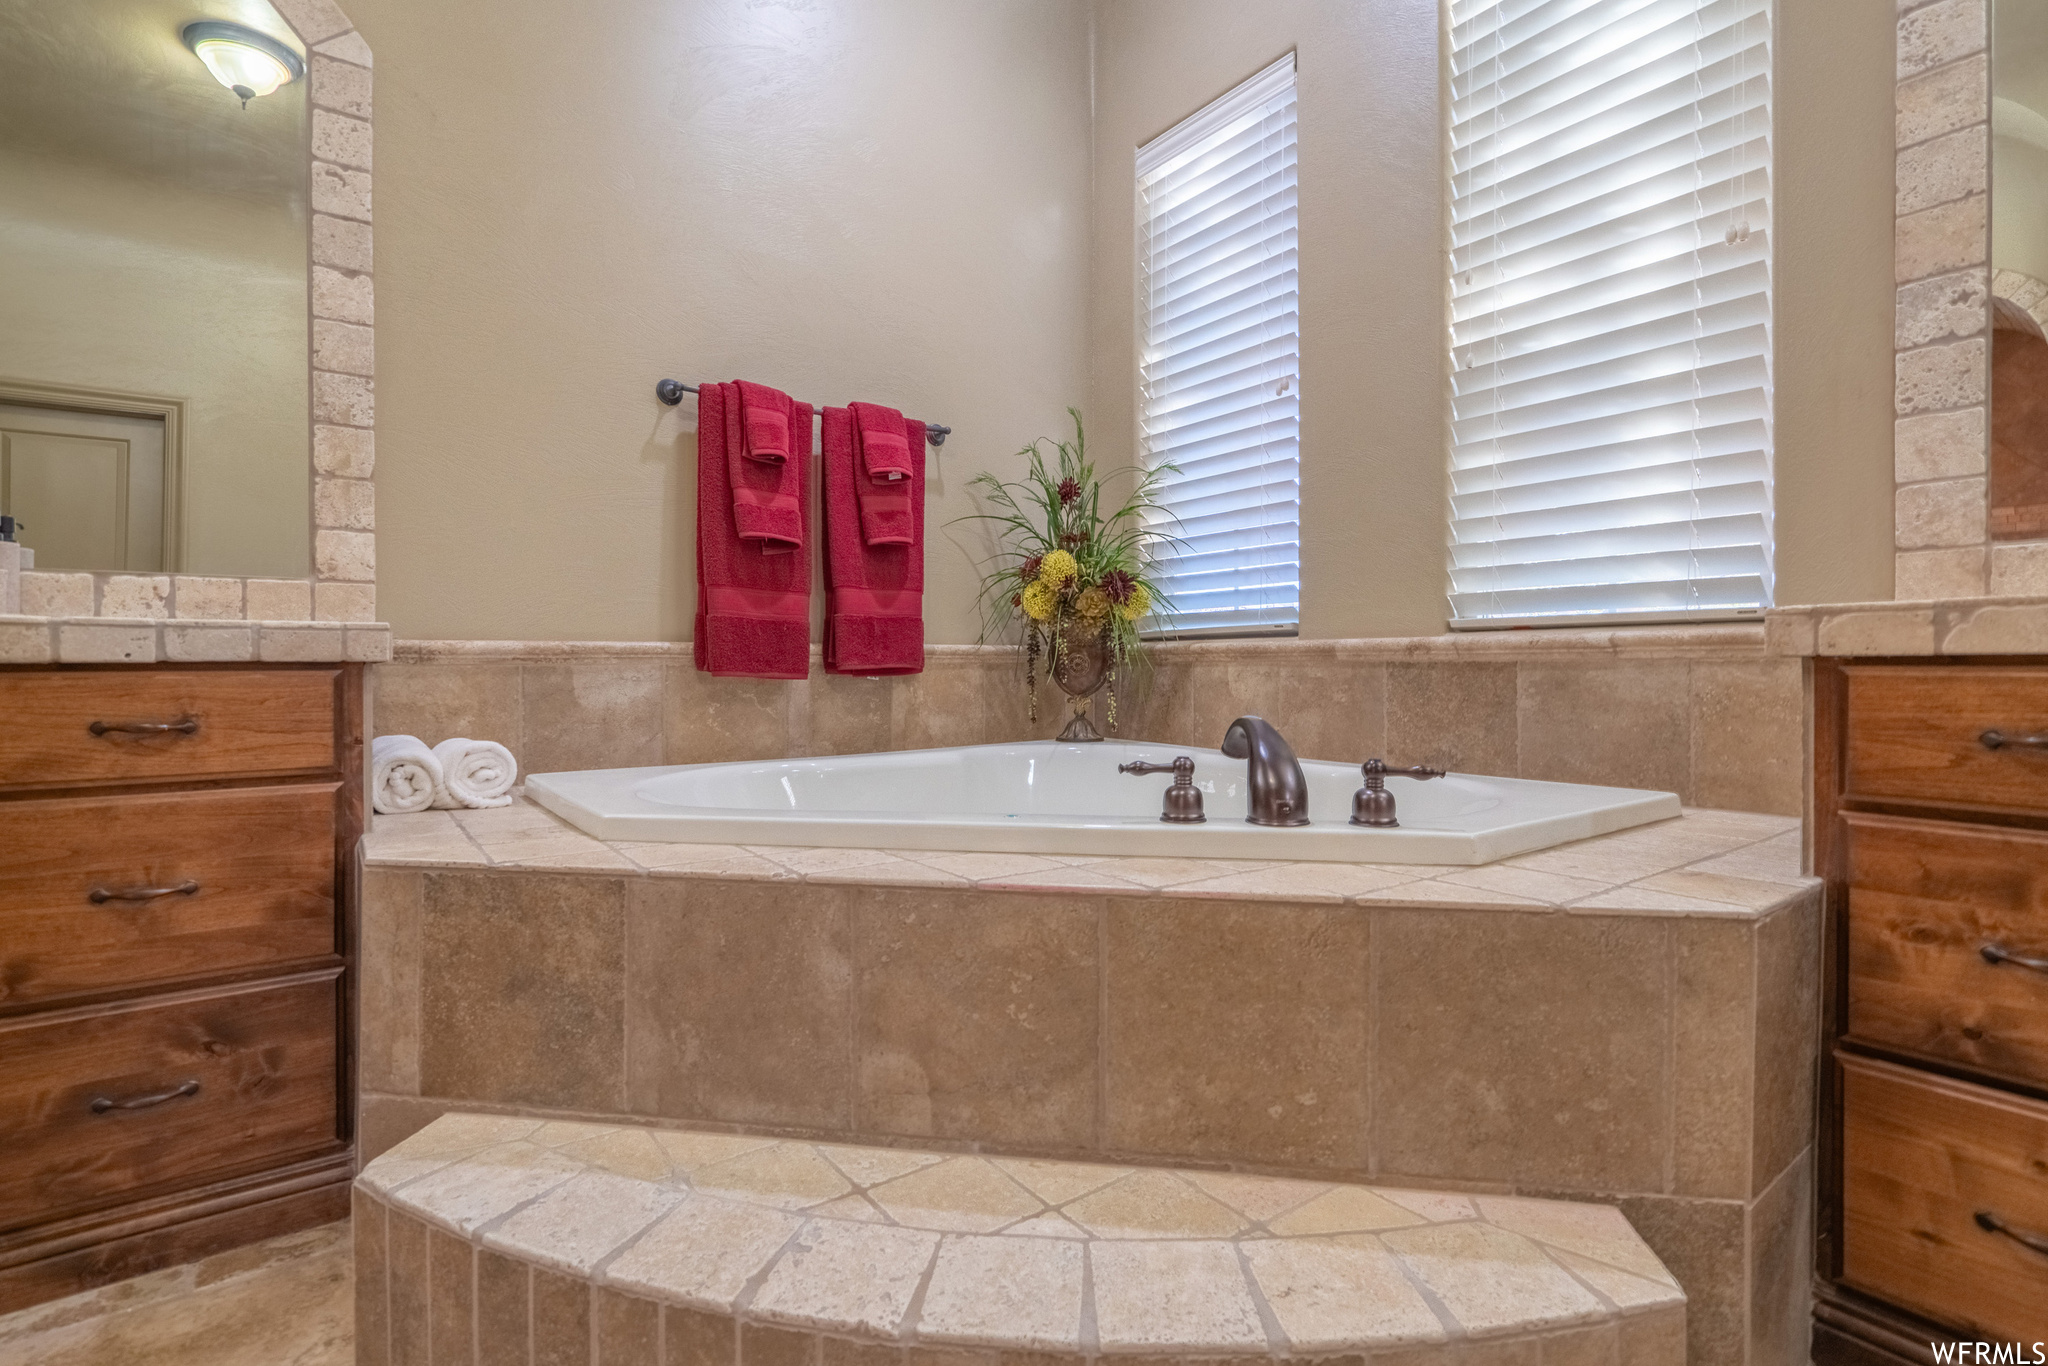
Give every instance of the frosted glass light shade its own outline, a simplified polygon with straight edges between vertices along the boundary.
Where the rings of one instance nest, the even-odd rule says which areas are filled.
[[[304,66],[296,53],[263,33],[235,24],[207,21],[186,25],[181,38],[220,83],[245,101],[269,94],[303,74]]]

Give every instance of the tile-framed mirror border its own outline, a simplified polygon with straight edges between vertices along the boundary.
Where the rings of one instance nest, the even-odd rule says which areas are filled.
[[[1991,0],[1897,0],[1895,124],[1895,598],[1901,601],[2048,593],[2048,542],[1993,541],[1989,513],[1990,384],[1994,280],[1991,267]]]
[[[311,573],[302,579],[31,570],[22,574],[20,614],[52,621],[41,649],[32,626],[17,616],[0,635],[0,662],[88,659],[383,659],[389,656],[389,630],[376,621],[374,492],[374,308],[372,202],[372,55],[368,44],[333,0],[270,0],[306,49],[309,114],[308,351]]]

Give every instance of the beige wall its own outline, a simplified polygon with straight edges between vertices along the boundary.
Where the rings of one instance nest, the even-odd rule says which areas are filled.
[[[1290,48],[1299,52],[1303,358],[1304,636],[1430,635],[1443,629],[1444,488],[1438,14],[1435,0],[1064,0],[1060,3],[868,0],[814,10],[720,0],[620,0],[565,25],[535,0],[495,10],[356,0],[354,14],[377,53],[379,87],[380,611],[405,638],[684,639],[692,596],[693,412],[662,413],[647,395],[655,378],[760,377],[813,401],[875,396],[959,429],[933,466],[933,527],[969,509],[963,480],[1061,424],[1064,404],[1081,402],[1105,462],[1134,450],[1132,156],[1135,147]],[[1780,5],[1777,211],[1778,599],[1786,603],[1887,597],[1890,591],[1891,24],[1856,0]],[[927,613],[933,642],[974,640],[972,531],[934,534]]]
[[[860,0],[817,6],[721,0],[626,0],[580,8],[523,0],[495,5],[349,0],[349,10],[376,53],[377,129],[379,611],[404,637],[686,639],[693,604],[694,401],[671,413],[651,398],[656,379],[759,378],[810,402],[883,401],[957,430],[932,463],[927,616],[934,641],[974,640],[971,532],[942,526],[968,509],[964,481],[1038,435],[1056,435],[1083,391],[1088,27],[1082,0]]]
[[[291,577],[308,573],[309,506],[307,336],[307,216],[303,193],[295,203],[192,190],[97,165],[0,152],[0,378],[185,399],[182,567],[189,573]]]

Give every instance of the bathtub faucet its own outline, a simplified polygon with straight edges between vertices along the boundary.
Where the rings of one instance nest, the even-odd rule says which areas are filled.
[[[1266,826],[1304,826],[1309,824],[1306,777],[1290,745],[1271,724],[1256,716],[1241,716],[1229,725],[1220,748],[1228,757],[1248,759],[1248,823]]]

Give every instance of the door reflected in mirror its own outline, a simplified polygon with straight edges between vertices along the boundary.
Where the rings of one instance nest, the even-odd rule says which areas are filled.
[[[309,565],[308,354],[308,106],[301,45],[265,0],[0,0],[0,510],[16,518],[38,569],[304,577]],[[232,90],[185,40],[193,23],[205,37],[247,35],[247,62],[212,60],[237,78]]]
[[[1990,464],[1988,494],[1990,533],[1997,540],[2048,538],[2048,4],[2040,0],[1996,0],[1993,16],[1992,89],[1992,323]]]

